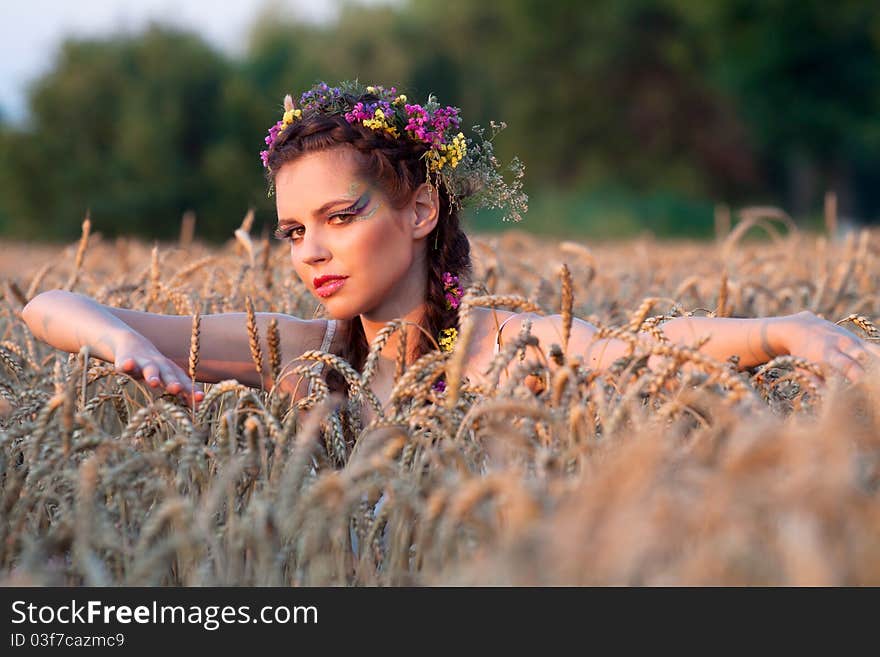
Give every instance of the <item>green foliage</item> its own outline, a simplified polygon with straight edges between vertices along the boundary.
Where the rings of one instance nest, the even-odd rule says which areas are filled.
[[[710,63],[708,79],[719,92],[733,98],[748,129],[750,141],[756,146],[769,170],[818,181],[808,190],[792,189],[792,184],[784,179],[771,181],[778,187],[788,188],[790,201],[798,212],[816,206],[827,187],[837,187],[850,211],[870,215],[880,212],[877,166],[880,149],[880,130],[876,118],[880,109],[880,4],[855,0],[844,0],[831,6],[817,0],[770,0],[758,3],[747,0],[727,0],[721,3],[708,3],[697,20],[703,32],[714,36],[707,42],[707,57]]]
[[[78,224],[88,208],[105,232],[123,231],[143,235],[168,235],[176,230],[181,214],[189,208],[199,211],[201,232],[210,237],[222,237],[244,212],[261,176],[254,166],[252,145],[259,133],[251,103],[250,85],[232,66],[197,37],[153,26],[140,37],[99,41],[68,41],[62,49],[53,71],[37,83],[30,98],[32,130],[11,135],[10,166],[4,168],[14,193],[9,200],[13,231],[23,236],[75,237]]]
[[[609,186],[574,191],[544,187],[530,198],[529,230],[549,236],[567,239],[620,239],[647,232],[657,236],[686,238],[709,238],[714,234],[713,204],[664,192],[636,193],[630,189]],[[500,212],[469,212],[466,216],[468,225],[482,232],[495,232],[511,227],[500,222]]]
[[[526,166],[526,191],[533,199],[524,230],[617,235],[646,229],[658,234],[708,234],[714,201],[740,205],[770,200],[803,217],[814,214],[826,189],[837,189],[842,213],[870,218],[880,212],[880,30],[880,4],[843,0],[830,7],[815,0],[717,0],[598,0],[594,2],[526,0],[479,4],[470,0],[412,0],[394,5],[344,4],[336,21],[318,26],[289,20],[270,7],[255,19],[243,58],[230,61],[193,34],[154,25],[137,36],[65,42],[52,70],[32,86],[29,127],[0,126],[0,232],[21,237],[74,238],[87,208],[101,231],[172,237],[185,210],[196,210],[200,237],[224,239],[250,206],[266,224],[274,218],[258,156],[267,127],[279,118],[283,94],[305,90],[318,80],[355,79],[399,88],[417,99],[434,92],[443,103],[462,107],[467,127],[494,119],[509,124],[494,146],[502,161],[518,155]]]

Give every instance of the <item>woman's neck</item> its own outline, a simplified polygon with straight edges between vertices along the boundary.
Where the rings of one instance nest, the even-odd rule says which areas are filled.
[[[398,314],[393,317],[381,318],[364,314],[360,315],[367,343],[371,344],[378,332],[384,328],[391,321],[395,319],[402,319],[409,323],[406,325],[407,365],[413,361],[416,350],[416,346],[420,340],[422,331],[418,328],[424,316],[425,310],[425,302],[420,302],[403,314]],[[380,370],[384,369],[381,364],[384,363],[386,368],[397,360],[401,331],[395,331],[384,346],[380,355]]]
[[[367,343],[371,344],[377,333],[393,320],[402,319],[409,323],[406,325],[407,365],[415,360],[416,347],[421,338],[421,324],[426,311],[427,270],[425,260],[425,252],[422,250],[417,253],[405,274],[379,307],[360,315]],[[397,358],[401,332],[395,331],[383,348],[379,358],[380,372],[391,366]]]

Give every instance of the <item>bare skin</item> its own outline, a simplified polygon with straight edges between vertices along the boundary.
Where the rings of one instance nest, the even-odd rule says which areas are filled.
[[[74,352],[87,345],[94,356],[115,364],[118,371],[191,401],[193,389],[186,371],[188,357],[191,317],[139,312],[104,306],[87,297],[58,289],[38,295],[22,312],[26,322],[37,338],[63,351]],[[676,318],[661,327],[672,343],[691,344],[698,336],[711,333],[712,337],[700,351],[722,361],[735,354],[740,356],[740,367],[750,367],[764,362],[777,355],[792,354],[832,365],[852,382],[864,376],[865,367],[878,357],[876,345],[866,343],[849,332],[806,312],[782,317],[754,319]],[[261,383],[251,360],[246,327],[246,317],[242,312],[202,316],[202,348],[195,381],[211,383],[234,378],[249,386],[271,389],[277,383],[267,376]],[[474,308],[475,330],[465,361],[464,375],[476,383],[485,383],[484,373],[493,357],[498,325],[514,314],[501,333],[502,344],[517,334],[523,321],[530,320],[540,348],[562,343],[562,316],[547,316]],[[256,313],[261,336],[265,336],[268,322],[273,316],[278,322],[283,354],[296,354],[321,347],[327,320],[304,320],[282,314]],[[595,326],[574,317],[568,353],[583,356],[587,366],[602,370],[626,353],[630,345],[622,340],[594,340]],[[396,352],[381,356],[372,389],[384,407],[393,387]],[[306,387],[300,377],[288,377],[281,382],[282,390],[292,393],[293,401],[306,395]],[[340,329],[328,349],[334,353],[341,353],[346,337]],[[372,420],[372,411],[365,407],[365,422]],[[204,393],[196,384],[196,404]],[[530,356],[538,358],[537,348],[529,347]]]
[[[395,207],[381,189],[359,177],[354,152],[342,147],[308,154],[282,166],[275,179],[279,234],[290,242],[291,262],[296,273],[334,319],[360,318],[368,342],[391,320],[408,319],[407,345],[416,345],[419,335],[418,323],[425,311],[426,259],[432,256],[428,237],[438,221],[439,203],[435,189],[423,184],[402,207]],[[192,318],[140,312],[104,306],[85,296],[55,289],[36,296],[21,313],[35,337],[59,349],[73,353],[87,345],[94,356],[115,364],[118,371],[196,403],[204,396],[200,386],[191,383],[186,372]],[[852,382],[861,379],[880,357],[880,347],[808,312],[788,316],[754,319],[677,318],[660,326],[671,343],[691,345],[702,335],[712,336],[700,351],[720,361],[738,355],[740,368],[751,367],[787,353],[829,366]],[[276,384],[296,400],[307,394],[300,377],[287,377],[276,383],[268,375],[261,381],[252,363],[244,312],[202,316],[200,358],[195,380],[202,383],[234,378],[247,385],[271,390]],[[464,375],[476,383],[485,382],[484,372],[493,356],[498,326],[513,313],[479,308],[473,310],[474,334],[464,361]],[[285,358],[321,347],[327,320],[307,320],[281,314],[257,313],[257,322],[263,341],[271,318],[277,319]],[[612,339],[594,340],[596,327],[575,317],[567,353],[584,357],[586,366],[602,370],[628,352],[628,342]],[[545,352],[552,343],[562,344],[562,317],[519,314],[505,325],[501,343],[516,335],[523,320],[532,320],[532,332]],[[388,401],[393,385],[399,338],[396,333],[382,350],[372,388],[383,405]],[[319,296],[314,279],[327,274],[347,277],[343,286],[329,296]],[[337,332],[328,350],[340,354],[347,340],[344,329]],[[409,364],[416,358],[411,350],[407,358]],[[365,420],[372,419],[367,407]]]

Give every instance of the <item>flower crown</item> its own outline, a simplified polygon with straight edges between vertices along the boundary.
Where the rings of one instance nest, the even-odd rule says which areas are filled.
[[[500,164],[495,156],[492,141],[506,125],[490,122],[491,133],[488,139],[484,138],[485,132],[479,125],[472,128],[479,140],[468,139],[461,130],[460,108],[451,106],[441,107],[432,94],[423,105],[409,103],[407,96],[397,93],[396,87],[363,86],[356,82],[345,82],[335,88],[321,82],[302,94],[297,108],[291,95],[285,95],[283,118],[271,127],[265,141],[267,148],[260,153],[263,165],[270,174],[269,156],[290,125],[316,114],[342,115],[350,125],[361,125],[392,139],[405,139],[424,144],[428,147],[423,157],[426,163],[428,177],[443,183],[453,203],[465,201],[478,207],[508,209],[503,219],[519,221],[527,210],[528,197],[522,192],[523,164],[515,157],[508,168],[514,173],[514,181],[508,184],[499,170]]]

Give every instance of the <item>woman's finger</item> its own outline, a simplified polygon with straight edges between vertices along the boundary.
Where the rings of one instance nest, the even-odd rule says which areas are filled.
[[[876,362],[880,362],[880,344],[875,342],[871,342],[865,341],[862,346],[865,351],[871,355],[876,358]]]
[[[162,387],[168,394],[180,395],[189,400],[198,401],[204,398],[204,391],[193,385],[188,376],[176,363],[163,357],[155,360],[139,359],[132,357],[124,357],[116,362],[115,366],[118,371],[137,378],[141,378],[152,388]]]
[[[192,396],[194,395],[197,399],[204,397],[204,392],[201,385],[190,378],[188,374],[183,374],[181,369],[182,376],[181,381],[182,387],[185,393]]]
[[[832,354],[827,363],[836,370],[846,379],[850,382],[854,383],[861,379],[865,373],[865,369],[858,360],[843,352],[838,351]]]
[[[860,365],[864,371],[873,370],[880,362],[880,354],[871,349],[867,343],[862,343],[852,349],[845,351],[846,355],[856,360]]]
[[[799,375],[806,379],[819,391],[823,389],[826,384],[825,380],[815,375],[815,374],[808,370],[800,368],[796,368]]]
[[[136,362],[133,358],[124,358],[124,359],[115,363],[115,368],[118,373],[127,375],[136,378],[140,377],[140,370]]]
[[[194,387],[188,375],[175,363],[169,360],[161,369],[163,380],[166,385],[166,391],[171,394],[180,395],[188,400],[192,400],[194,395],[196,400],[201,400],[204,396],[204,392]]]
[[[199,386],[192,381],[187,373],[186,373],[180,368],[176,366],[176,369],[179,374],[179,378],[177,379],[180,383],[181,393],[190,396],[194,395],[199,388]]]
[[[167,391],[172,394],[177,394],[183,388],[178,378],[180,378],[173,368],[166,364],[160,365],[160,372],[162,380]]]
[[[150,387],[157,387],[162,384],[161,377],[161,373],[159,368],[154,362],[147,362],[140,365],[144,379]]]

